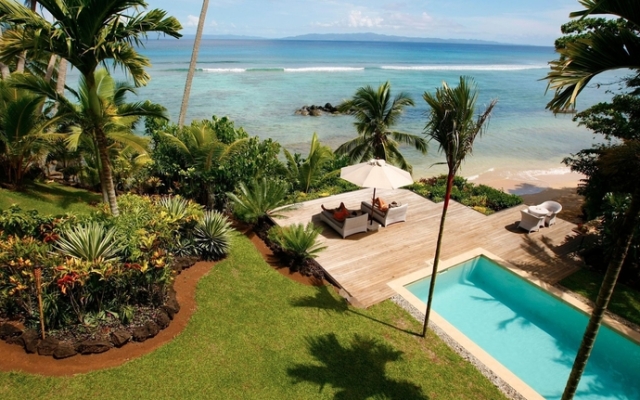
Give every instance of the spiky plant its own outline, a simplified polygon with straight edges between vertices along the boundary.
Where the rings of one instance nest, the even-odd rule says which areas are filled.
[[[79,225],[62,232],[55,246],[64,256],[70,257],[81,260],[88,261],[95,264],[103,262],[108,262],[118,260],[122,245],[116,236],[117,231],[113,227],[108,229],[102,224],[98,222],[90,222],[83,225]]]
[[[285,227],[276,226],[269,231],[269,238],[281,247],[283,251],[289,255],[296,266],[299,266],[307,260],[317,257],[320,252],[327,247],[318,243],[317,244],[316,240],[321,230],[310,221],[306,226],[302,224],[295,224]]]
[[[278,216],[272,212],[276,208],[284,204],[285,199],[288,189],[288,184],[280,181],[269,180],[264,178],[247,185],[242,182],[239,186],[239,194],[228,193],[227,195],[233,203],[234,214],[243,221],[250,223],[256,223],[261,217],[270,216]]]
[[[213,211],[206,211],[203,217],[199,222],[194,229],[194,237],[196,246],[201,257],[205,260],[217,260],[225,257],[229,250],[232,230],[231,225],[227,218],[220,213]]]
[[[179,196],[174,196],[172,197],[162,197],[158,202],[159,205],[165,209],[172,219],[179,220],[185,217],[187,213],[188,206],[189,204],[187,200]]]

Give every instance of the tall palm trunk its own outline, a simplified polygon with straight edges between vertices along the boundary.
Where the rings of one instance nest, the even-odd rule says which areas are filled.
[[[619,235],[616,241],[614,249],[593,310],[576,357],[561,400],[571,400],[574,396],[594,345],[605,312],[607,308],[612,295],[633,237],[640,213],[640,191],[633,194],[631,203],[624,216],[623,222],[619,230]]]
[[[118,216],[119,212],[113,180],[111,164],[108,152],[108,144],[106,136],[102,129],[96,129],[95,133],[96,142],[98,149],[102,173],[101,176],[103,191],[103,195],[106,190],[107,198],[111,213],[114,216]]]
[[[199,20],[191,59],[188,73],[185,85],[184,93],[178,121],[178,127],[183,127],[186,115],[192,82],[195,71],[202,34],[205,19],[208,7],[209,0],[203,0],[203,3]]]
[[[422,336],[426,337],[432,304],[433,294],[435,286],[437,275],[440,257],[443,236],[446,216],[450,200],[455,173],[453,171],[449,171],[444,201],[440,223],[433,268],[431,276],[429,291]]]
[[[65,86],[68,66],[68,61],[64,58],[60,58],[58,65],[58,73],[56,85],[56,92],[61,95],[64,95]]]

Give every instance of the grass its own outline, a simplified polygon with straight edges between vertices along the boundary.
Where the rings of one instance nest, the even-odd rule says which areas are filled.
[[[609,305],[608,310],[636,324],[640,325],[640,292],[622,284],[618,283],[615,289]],[[561,285],[595,302],[604,274],[589,270],[582,269],[559,282]]]
[[[85,190],[62,185],[55,183],[46,184],[42,183],[31,183],[21,191],[12,191],[0,188],[0,209],[7,209],[13,204],[17,204],[25,211],[34,209],[39,211],[40,214],[51,214],[56,215],[69,213],[76,214],[89,214],[96,208],[88,204],[100,202],[102,198],[100,194],[89,192]]]
[[[353,309],[329,287],[320,288],[304,286],[281,276],[267,265],[250,241],[241,235],[234,235],[230,256],[215,266],[199,283],[197,291],[198,308],[184,331],[170,343],[151,353],[117,368],[69,377],[45,377],[20,373],[0,373],[0,399],[53,398],[80,399],[98,397],[105,399],[135,398],[144,399],[201,398],[230,399],[358,399],[377,398],[411,400],[416,399],[504,399],[503,395],[473,367],[432,334],[425,340],[417,335],[422,325],[389,300],[366,310]]]

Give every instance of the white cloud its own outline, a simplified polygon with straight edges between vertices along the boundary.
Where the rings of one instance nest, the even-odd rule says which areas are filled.
[[[186,24],[184,25],[189,26],[197,26],[199,21],[199,17],[192,15],[188,15]]]
[[[363,15],[362,11],[357,10],[353,10],[349,15],[348,20],[348,27],[379,27],[383,22],[383,18],[372,16]]]

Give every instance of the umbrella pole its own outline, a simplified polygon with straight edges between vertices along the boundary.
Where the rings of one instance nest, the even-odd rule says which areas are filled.
[[[372,223],[373,221],[373,215],[375,203],[376,193],[376,188],[374,187],[373,195],[372,200],[371,207],[371,211],[369,217],[369,222]]]

